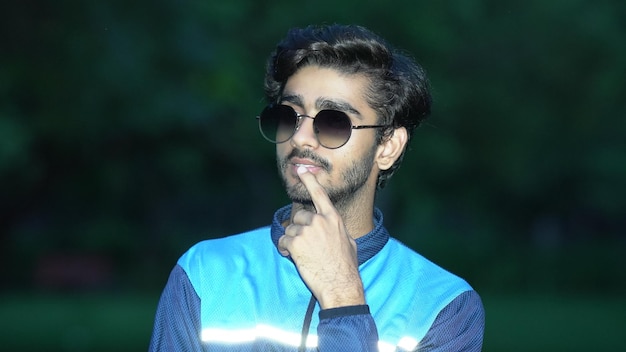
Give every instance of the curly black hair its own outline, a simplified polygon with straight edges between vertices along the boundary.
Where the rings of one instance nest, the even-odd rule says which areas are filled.
[[[378,144],[391,134],[394,128],[405,127],[410,141],[414,131],[430,114],[432,101],[429,83],[423,68],[411,58],[388,44],[382,38],[366,28],[354,25],[311,26],[289,30],[286,37],[280,42],[268,60],[264,85],[265,97],[269,103],[278,103],[287,80],[302,67],[312,65],[335,69],[346,74],[363,74],[371,81],[366,98],[368,103],[378,114],[378,123],[393,126],[378,132]],[[380,172],[377,185],[382,188],[400,165],[404,156],[404,151],[391,168]]]

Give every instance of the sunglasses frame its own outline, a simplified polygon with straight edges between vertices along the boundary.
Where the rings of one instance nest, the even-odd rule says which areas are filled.
[[[300,127],[303,118],[311,118],[315,125],[315,120],[319,114],[326,111],[327,112],[340,113],[348,120],[350,127],[346,140],[341,143],[340,145],[332,147],[327,146],[322,143],[319,137],[319,130],[314,129],[315,137],[320,145],[328,149],[337,149],[345,145],[351,137],[352,131],[353,130],[376,128],[388,128],[392,126],[391,124],[385,125],[353,125],[352,121],[348,115],[343,111],[331,109],[326,109],[318,111],[316,115],[312,116],[305,114],[300,114],[294,110],[291,106],[283,104],[270,104],[265,107],[260,115],[256,116],[259,126],[260,132],[264,139],[272,143],[277,144],[284,143],[293,137]],[[266,136],[261,125],[261,115],[270,109],[277,107],[277,106],[288,107],[293,113],[295,118],[295,122],[293,130],[289,137],[280,142],[273,140]]]

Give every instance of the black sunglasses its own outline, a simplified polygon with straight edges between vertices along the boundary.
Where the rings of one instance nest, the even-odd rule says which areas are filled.
[[[313,119],[313,125],[315,134],[320,145],[330,149],[336,149],[346,144],[350,137],[353,129],[378,128],[390,127],[390,125],[365,125],[353,126],[349,117],[345,112],[334,110],[321,110],[314,116],[299,114],[290,106],[279,104],[269,104],[261,113],[257,118],[259,122],[259,128],[262,135],[266,140],[276,144],[285,142],[293,136],[300,126],[300,121],[304,116]]]

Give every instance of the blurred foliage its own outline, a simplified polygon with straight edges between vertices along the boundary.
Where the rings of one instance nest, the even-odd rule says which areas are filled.
[[[0,4],[0,181],[0,274],[5,287],[38,287],[37,272],[51,254],[67,265],[80,265],[77,253],[109,258],[114,287],[159,288],[181,252],[198,240],[223,236],[267,224],[274,210],[287,202],[275,171],[274,148],[259,137],[254,117],[262,107],[262,82],[266,57],[289,27],[318,23],[357,23],[369,27],[413,55],[430,73],[435,101],[433,117],[417,133],[403,167],[378,198],[390,230],[400,240],[470,280],[478,288],[521,290],[585,290],[624,291],[626,281],[624,251],[626,236],[626,122],[626,3],[618,1],[463,1],[434,2],[401,0],[388,3],[345,1],[139,1],[86,2],[66,0],[52,2],[28,0]]]

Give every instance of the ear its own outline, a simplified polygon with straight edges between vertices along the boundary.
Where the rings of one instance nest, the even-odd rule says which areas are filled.
[[[400,156],[405,149],[408,139],[408,135],[407,130],[403,127],[395,128],[391,135],[386,138],[378,147],[377,152],[376,162],[380,170],[386,170],[390,168]]]

